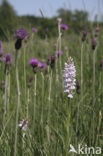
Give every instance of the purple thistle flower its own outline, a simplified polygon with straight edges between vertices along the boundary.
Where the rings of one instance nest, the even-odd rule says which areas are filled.
[[[73,60],[70,56],[68,59],[68,61],[69,62],[65,63],[64,74],[63,73],[64,84],[64,92],[68,93],[68,97],[71,98],[73,98],[74,90],[75,90],[76,82],[75,75],[76,77],[76,71]]]
[[[32,32],[34,33],[38,32],[37,28],[32,28]]]
[[[0,51],[3,51],[2,45],[2,41],[0,41]]]
[[[12,57],[8,52],[3,59],[3,62],[6,64],[10,65],[12,62]]]
[[[79,95],[81,91],[81,90],[79,81],[76,81],[76,90]]]
[[[0,57],[2,57],[4,53],[3,54],[2,42],[0,40]]]
[[[82,41],[84,42],[85,41],[88,34],[88,31],[84,30],[83,29],[82,36]]]
[[[32,58],[31,58],[29,62],[30,65],[34,68],[36,68],[37,67],[39,63],[38,59],[34,58],[36,59]]]
[[[4,53],[2,52],[4,51],[0,51],[0,57],[2,57]]]
[[[97,26],[95,31],[96,31],[98,34],[100,30],[99,26],[98,28]]]
[[[61,29],[68,30],[68,26],[64,24],[62,24],[60,25]]]
[[[45,31],[46,31],[47,34],[49,31],[49,29],[47,27]]]
[[[100,60],[99,65],[100,65],[100,69],[102,69],[103,71],[103,60]]]
[[[56,56],[54,55],[50,55],[52,56],[48,56],[47,61],[47,65],[48,65],[52,66],[50,67],[53,68],[55,64]]]
[[[57,51],[56,53],[58,56],[63,55],[63,51]]]
[[[91,41],[92,45],[92,49],[95,50],[97,44],[97,40],[95,39],[94,39]]]
[[[28,34],[25,29],[21,28],[21,29],[16,30],[15,37],[18,39],[22,40],[28,38],[29,35]]]
[[[40,62],[42,63],[39,63],[38,67],[41,69],[46,69],[46,65],[47,67],[46,63]]]

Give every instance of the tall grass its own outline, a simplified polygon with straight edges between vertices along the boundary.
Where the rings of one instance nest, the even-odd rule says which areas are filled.
[[[89,34],[88,39],[89,43],[85,42],[85,46],[82,45],[78,38],[81,38],[81,36],[74,34],[68,36],[64,33],[62,37],[63,39],[61,43],[61,38],[59,41],[60,46],[56,50],[61,50],[61,44],[62,44],[62,51],[64,52],[61,58],[56,58],[55,66],[52,70],[50,66],[48,68],[48,72],[44,72],[38,71],[35,75],[28,63],[30,58],[37,58],[41,61],[47,62],[46,58],[50,55],[55,53],[53,43],[57,41],[57,38],[51,38],[47,40],[48,44],[48,50],[49,52],[45,51],[45,41],[35,36],[31,39],[33,40],[27,39],[27,45],[28,45],[23,54],[24,46],[24,42],[20,52],[20,57],[18,57],[15,70],[15,60],[14,45],[15,41],[13,40],[7,43],[3,42],[4,51],[9,50],[13,57],[13,63],[10,70],[10,76],[7,83],[8,87],[5,83],[5,91],[0,85],[0,95],[1,99],[0,104],[0,120],[5,126],[0,125],[0,155],[3,156],[13,156],[11,155],[20,156],[23,152],[23,155],[48,156],[67,156],[69,149],[69,144],[71,144],[76,148],[79,143],[82,143],[82,145],[93,146],[98,146],[103,147],[103,143],[102,138],[103,133],[102,116],[103,112],[102,105],[103,99],[102,94],[103,90],[102,83],[102,72],[99,66],[99,60],[103,58],[102,47],[102,36],[103,32],[101,31],[98,40],[99,44],[98,45],[97,54],[95,55],[92,50],[91,45],[91,39]],[[64,63],[68,60],[67,56],[72,56],[74,60],[76,67],[77,74],[76,78],[81,84],[81,92],[82,96],[75,91],[74,97],[70,104],[70,109],[67,107],[68,103],[67,95],[63,92],[64,90],[62,80],[62,75],[64,67]],[[19,122],[25,118],[28,117],[28,123],[24,138],[22,134],[23,133],[22,128],[18,127]],[[6,117],[4,122],[3,118],[4,112],[3,113],[4,103],[3,94],[6,99],[7,96],[6,90],[8,90],[8,97],[6,100],[7,106],[9,106]],[[4,65],[2,61],[0,71],[0,81],[5,80]],[[27,83],[32,74],[34,77],[33,83],[31,83],[31,87],[28,87]],[[92,97],[92,89],[95,93]],[[92,104],[95,99],[95,105],[93,106]],[[65,47],[70,50],[65,51]],[[77,50],[77,55],[73,54]],[[34,45],[34,37],[36,43]],[[74,155],[70,153],[70,156]],[[59,60],[61,62],[59,65]],[[96,79],[93,81],[94,77]],[[98,91],[98,86],[100,87]]]

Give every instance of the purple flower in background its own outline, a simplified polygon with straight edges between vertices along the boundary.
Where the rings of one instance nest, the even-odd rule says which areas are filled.
[[[92,45],[92,49],[95,50],[97,44],[97,40],[95,39],[94,39],[91,41]]]
[[[47,61],[47,65],[50,65],[51,63],[51,56],[48,56]]]
[[[76,90],[79,95],[81,91],[81,90],[79,81],[76,81]]]
[[[63,51],[57,51],[56,53],[58,56],[63,55]]]
[[[76,77],[76,71],[73,60],[70,56],[68,59],[68,61],[69,62],[65,63],[64,74],[63,73],[64,84],[64,92],[68,93],[68,97],[71,98],[73,98],[74,90],[75,90],[76,82],[75,75]]]
[[[84,30],[83,29],[82,36],[82,41],[84,42],[85,41],[88,34],[88,31]]]
[[[0,57],[2,57],[4,53],[2,52],[4,51],[0,51]]]
[[[8,52],[3,59],[3,62],[6,64],[10,65],[12,62],[12,57]]]
[[[103,60],[100,60],[99,65],[100,65],[100,69],[102,69],[103,71]]]
[[[47,32],[45,33],[48,33],[49,29],[47,27],[45,31]]]
[[[40,62],[42,63],[39,63],[38,67],[41,69],[46,69],[47,66],[46,63]]]
[[[34,33],[38,32],[37,28],[32,28],[32,32]]]
[[[21,29],[16,30],[15,37],[18,39],[22,40],[28,38],[29,35],[28,34],[25,29],[21,28]]]
[[[0,57],[2,57],[4,53],[3,54],[2,42],[0,40]]]
[[[100,29],[99,27],[96,27],[95,32],[95,37],[98,37]]]
[[[36,59],[32,58],[31,58],[29,62],[30,66],[32,66],[34,68],[38,67],[39,62],[38,59],[34,58]]]
[[[99,26],[98,28],[97,26],[95,31],[99,33],[100,29]]]
[[[64,24],[62,24],[60,25],[61,29],[68,30],[68,26]]]
[[[47,65],[50,65],[52,69],[55,65],[56,56],[54,55],[50,55],[52,56],[48,56],[47,61]]]
[[[0,51],[3,51],[2,45],[2,41],[0,41]]]

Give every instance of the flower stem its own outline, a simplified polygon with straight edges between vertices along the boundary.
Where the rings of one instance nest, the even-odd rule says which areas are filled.
[[[25,105],[27,106],[26,93],[26,65],[25,67],[26,63],[25,64],[26,57],[25,53],[26,47],[24,47],[24,97]]]
[[[18,53],[16,50],[16,60],[17,58],[16,62],[15,66],[16,64],[16,75],[17,89],[17,102],[16,115],[16,122],[15,133],[15,137],[14,150],[14,156],[18,155],[17,154],[17,140],[18,126],[18,120],[19,114],[20,100],[20,87],[19,80],[18,67]]]
[[[96,61],[96,48],[93,53],[93,109],[95,105],[95,78],[96,80],[95,76],[96,77],[95,73],[96,71],[95,67]],[[95,123],[94,118],[94,111],[93,113],[93,122],[92,120],[93,126],[93,144],[94,142],[95,137],[94,130],[95,132],[94,128],[95,130],[94,125],[94,121]]]
[[[81,51],[81,100],[83,96],[83,48],[84,44],[82,42]]]
[[[6,111],[7,107],[7,70],[6,68],[5,77],[5,87],[4,100],[4,108],[3,121],[3,129],[5,125],[5,119],[6,113],[7,109]]]
[[[68,154],[69,142],[70,134],[69,134],[70,120],[70,101],[68,99],[67,112],[67,118],[66,123],[67,121],[66,129],[67,127],[66,131],[67,129],[66,133],[67,131],[66,138],[66,144],[65,148],[66,156],[68,156]]]
[[[42,139],[43,137],[43,109],[44,97],[44,76],[42,72],[41,71],[42,81],[42,104],[41,109],[42,107],[41,116],[41,122],[42,134]]]
[[[51,69],[51,74],[49,76],[49,90],[48,103],[48,123],[50,126],[50,120],[51,108],[51,92],[52,80],[52,71]],[[50,137],[49,140],[50,142]],[[50,134],[50,133],[49,132],[49,134]]]
[[[37,75],[35,74],[34,87],[34,106],[33,119],[33,131],[34,133],[35,124],[35,120],[36,112],[35,114],[36,110],[35,112],[36,106],[36,93],[37,95],[36,91],[37,79]]]

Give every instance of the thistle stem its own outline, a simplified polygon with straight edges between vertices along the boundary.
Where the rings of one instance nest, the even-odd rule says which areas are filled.
[[[42,104],[41,109],[42,107],[41,116],[41,122],[42,134],[42,139],[43,137],[43,109],[44,97],[44,76],[42,72],[41,71],[42,81]]]
[[[50,121],[51,109],[51,92],[52,80],[52,71],[51,69],[51,74],[49,76],[49,90],[48,103],[48,123],[50,126]],[[50,142],[50,137],[49,140]]]
[[[96,48],[93,53],[93,109],[95,105],[95,99],[96,101],[95,96],[95,78],[96,80],[95,76],[96,77],[95,73],[96,71],[95,67],[96,61]],[[94,111],[93,113],[93,123],[92,121],[93,125],[93,144],[94,142],[94,136],[95,138],[94,130],[95,132],[94,127]]]
[[[26,66],[25,59],[26,61],[25,49],[24,50],[24,97],[26,107],[27,105],[26,92]],[[26,48],[26,47],[25,46],[25,48]]]
[[[18,67],[18,53],[16,50],[16,57],[17,55],[16,60],[17,58],[16,63],[16,75],[17,89],[17,102],[16,115],[16,122],[15,133],[15,137],[14,150],[14,156],[18,155],[17,154],[17,140],[18,126],[18,120],[19,114],[20,100],[20,87],[19,80]]]
[[[5,87],[4,100],[4,108],[3,121],[3,127],[4,129],[5,122],[6,110],[7,112],[6,108],[7,110],[7,70],[6,68],[5,77]]]
[[[35,74],[34,87],[34,107],[33,120],[33,131],[34,133],[35,124],[35,120],[36,112],[35,114],[36,110],[35,112],[36,108],[36,95],[37,95],[36,91],[37,79],[37,75]]]

